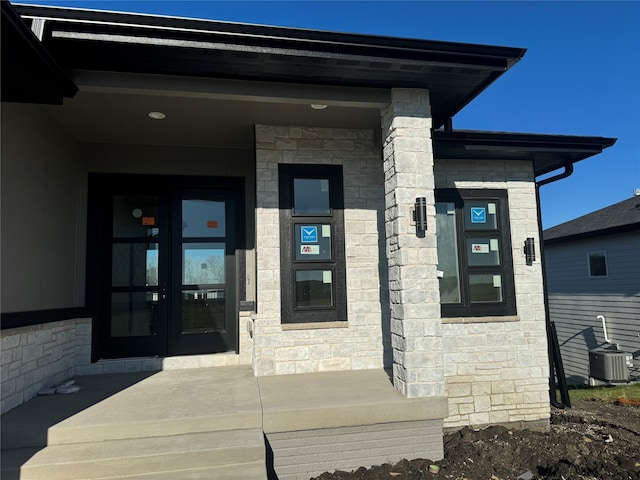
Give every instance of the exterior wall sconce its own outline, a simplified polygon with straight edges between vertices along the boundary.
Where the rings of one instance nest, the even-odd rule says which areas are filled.
[[[526,265],[531,266],[535,260],[535,241],[533,237],[529,237],[525,240],[524,247],[524,252],[526,260]]]
[[[426,197],[417,197],[415,201],[413,215],[416,226],[416,230],[418,233],[423,232],[427,230],[427,220]]]

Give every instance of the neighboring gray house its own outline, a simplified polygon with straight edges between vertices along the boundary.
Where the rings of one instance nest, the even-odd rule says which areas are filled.
[[[291,387],[296,378],[366,378],[378,371],[384,389],[400,399],[384,420],[370,412],[357,417],[338,409],[314,424],[301,408],[284,412],[296,421],[282,426],[258,419],[259,442],[270,441],[276,470],[285,479],[284,461],[296,457],[285,478],[307,478],[328,468],[346,468],[415,456],[442,458],[442,429],[493,424],[548,426],[550,413],[546,319],[541,262],[527,260],[522,247],[529,238],[540,247],[536,179],[603,152],[616,139],[585,136],[454,130],[451,118],[523,58],[523,48],[384,37],[135,14],[9,4],[2,1],[2,412],[8,411],[33,398],[41,389],[74,376],[147,370],[243,368],[253,381],[270,382],[302,397],[309,392]],[[290,454],[298,437],[309,443],[328,436],[336,451],[348,443],[358,450],[339,466],[330,454],[320,462],[313,452]]]
[[[549,303],[550,319],[555,323],[567,381],[571,384],[599,383],[604,378],[595,378],[590,383],[590,358],[589,351],[602,348],[614,349],[616,344],[620,350],[632,354],[634,366],[628,371],[630,380],[640,380],[640,196],[635,196],[621,202],[545,230],[544,234],[545,264]],[[620,377],[604,379],[620,381]]]

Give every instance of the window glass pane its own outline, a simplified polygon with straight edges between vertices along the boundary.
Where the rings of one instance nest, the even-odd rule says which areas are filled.
[[[221,289],[208,289],[204,290],[191,290],[182,292],[182,316],[181,333],[205,333],[215,331],[225,331],[225,290]]]
[[[113,245],[112,252],[113,257],[112,262],[112,286],[117,287],[140,286],[158,286],[158,244],[135,243],[120,243]]]
[[[225,282],[225,243],[191,243],[189,244],[183,244],[183,285],[196,285],[221,284]]]
[[[591,277],[602,276],[607,276],[606,254],[605,251],[599,251],[595,252],[589,252],[589,269]]]
[[[157,307],[158,297],[158,292],[135,292],[131,293],[123,292],[121,293],[113,293],[111,296],[111,326],[110,331],[111,337],[123,337],[157,335],[158,313]]]
[[[442,272],[439,280],[440,290],[440,301],[445,304],[452,303],[460,303],[460,285],[457,242],[455,205],[452,203],[436,203],[436,230],[437,234],[438,270]]]
[[[182,202],[182,235],[184,238],[201,237],[225,237],[225,202],[220,200],[194,199],[184,199]]]
[[[113,237],[117,238],[130,237],[145,238],[158,236],[159,222],[158,215],[159,209],[159,205],[158,197],[154,196],[128,195],[115,195],[113,201]]]
[[[331,224],[295,224],[295,259],[308,261],[315,260],[329,260],[332,258],[331,245]]]
[[[468,263],[469,266],[495,266],[500,264],[499,245],[499,240],[495,238],[466,238],[466,244]]]
[[[502,276],[498,274],[469,274],[469,281],[470,299],[471,303],[502,302]]]
[[[464,210],[465,224],[465,230],[480,230],[497,229],[497,205],[495,202],[477,201],[471,201],[465,200]]]
[[[329,179],[314,179],[296,178],[293,180],[294,198],[294,214],[330,214]]]
[[[333,280],[332,270],[299,270],[295,272],[295,307],[329,307],[333,306],[333,290],[332,286]]]

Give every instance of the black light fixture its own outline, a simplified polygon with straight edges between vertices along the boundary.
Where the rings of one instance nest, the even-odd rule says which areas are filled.
[[[427,205],[425,197],[417,197],[415,201],[414,210],[413,214],[417,232],[423,232],[427,230],[427,212],[426,205]]]
[[[525,240],[524,247],[524,252],[526,259],[526,265],[531,266],[535,260],[535,241],[533,237],[529,237]]]

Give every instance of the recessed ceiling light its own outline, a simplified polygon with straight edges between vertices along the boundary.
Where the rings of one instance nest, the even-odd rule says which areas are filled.
[[[151,111],[153,112],[149,112],[148,115],[151,119],[157,120],[161,120],[166,118],[166,116],[164,113],[156,111]]]
[[[322,110],[327,108],[327,105],[325,104],[311,104],[311,108],[314,109],[318,110]]]

